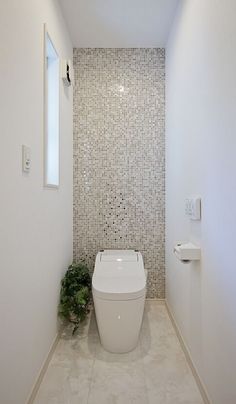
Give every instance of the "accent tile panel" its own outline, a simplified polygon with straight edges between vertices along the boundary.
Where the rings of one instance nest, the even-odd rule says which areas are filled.
[[[165,49],[74,49],[74,69],[75,75],[74,98],[74,260],[85,259],[92,272],[97,251],[106,248],[114,249],[131,248],[140,250],[143,254],[145,267],[148,271],[148,297],[164,297],[164,202],[165,182],[164,167],[165,83]]]

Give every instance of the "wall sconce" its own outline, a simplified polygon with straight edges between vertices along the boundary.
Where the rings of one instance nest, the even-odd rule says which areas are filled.
[[[62,60],[62,78],[64,85],[68,87],[74,84],[74,81],[73,68],[71,60]]]

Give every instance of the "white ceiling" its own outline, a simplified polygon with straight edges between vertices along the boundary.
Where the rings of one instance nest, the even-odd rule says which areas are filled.
[[[126,47],[130,48],[145,47],[164,47],[166,43],[170,29],[179,0],[59,0],[71,37],[74,47],[90,47],[113,48],[121,48]]]

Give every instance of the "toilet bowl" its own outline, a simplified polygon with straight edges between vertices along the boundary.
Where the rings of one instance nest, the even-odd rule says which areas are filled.
[[[94,272],[92,279],[92,289],[95,311],[101,343],[106,350],[116,353],[124,353],[132,350],[137,346],[143,315],[146,292],[146,276],[141,253],[134,250],[104,250],[97,253]]]

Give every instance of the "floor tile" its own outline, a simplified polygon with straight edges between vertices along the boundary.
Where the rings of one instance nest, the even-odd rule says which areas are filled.
[[[135,362],[113,361],[106,362],[99,360],[95,360],[92,377],[92,381],[89,395],[88,404],[148,404],[146,389],[142,364],[140,360],[136,360]]]
[[[126,404],[131,403],[144,404],[148,404],[146,388],[144,377],[142,358],[142,354],[140,344],[131,352],[123,354],[116,354],[108,352],[99,344],[96,351],[91,384],[88,402],[88,404],[96,404],[100,403],[105,404]]]
[[[88,396],[91,380],[92,371],[96,349],[99,343],[98,333],[90,331],[90,321],[94,320],[89,317],[80,329],[76,335],[72,336],[73,327],[69,326],[65,328],[56,349],[36,398],[35,404],[87,404]]]
[[[203,404],[202,399],[178,339],[166,309],[165,305],[162,305],[158,302],[147,302],[145,309],[145,322],[141,331],[140,340],[141,350],[143,354],[143,363],[149,404]]]
[[[146,301],[144,317],[138,345],[132,352],[125,354],[113,354],[104,350],[100,343],[94,311],[93,310],[73,337],[71,326],[65,328],[36,397],[34,404],[165,404],[203,404],[202,399],[167,312],[164,302],[156,301]]]

